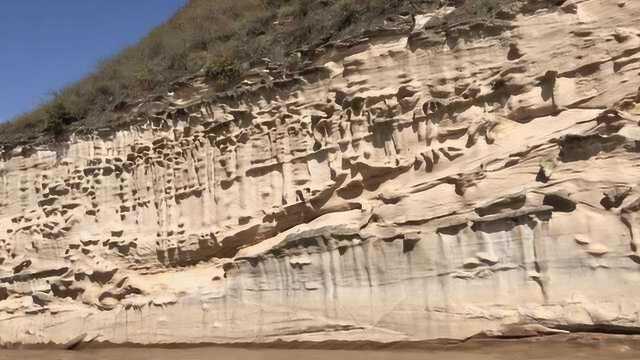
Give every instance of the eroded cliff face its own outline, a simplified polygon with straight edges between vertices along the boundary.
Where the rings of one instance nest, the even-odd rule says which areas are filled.
[[[206,99],[204,86],[196,79],[164,97],[131,112],[138,124],[106,134],[79,135],[53,149],[15,149],[0,165],[0,341],[21,343],[64,342],[80,334],[104,341],[145,343],[352,339],[384,341],[467,337],[477,333],[500,334],[507,324],[536,324],[563,329],[593,325],[629,330],[640,329],[640,252],[640,192],[638,188],[640,149],[640,1],[587,0],[566,2],[558,7],[541,7],[506,20],[476,23],[441,24],[453,7],[415,17],[412,31],[382,31],[368,38],[318,49],[306,70],[280,79],[268,67],[257,69],[238,92]],[[552,331],[541,326],[531,331]]]

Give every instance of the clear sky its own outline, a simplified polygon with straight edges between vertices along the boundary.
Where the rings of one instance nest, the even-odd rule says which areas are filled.
[[[134,43],[168,18],[185,4],[188,0],[3,0],[0,9],[0,123],[28,110],[47,100],[52,92],[78,80],[95,69],[98,62],[115,54],[120,50]]]

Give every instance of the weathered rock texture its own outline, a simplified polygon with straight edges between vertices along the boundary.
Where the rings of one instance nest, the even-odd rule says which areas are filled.
[[[196,79],[158,100],[131,111],[136,125],[106,133],[79,134],[57,148],[16,148],[0,165],[0,339],[4,342],[64,342],[81,334],[104,341],[141,343],[351,339],[381,340],[464,338],[480,332],[495,334],[504,325],[535,324],[564,329],[597,325],[599,329],[640,330],[640,188],[640,93],[640,1],[587,0],[566,2],[558,7],[533,9],[512,19],[478,23],[441,23],[448,9],[415,17],[414,31],[379,31],[368,38],[314,49],[313,63],[300,73],[277,77],[268,65],[255,71],[236,92],[203,99],[205,89]]]

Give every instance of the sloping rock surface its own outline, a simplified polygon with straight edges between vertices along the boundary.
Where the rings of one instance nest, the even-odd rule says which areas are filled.
[[[502,329],[528,323],[526,329],[617,328],[632,332],[640,328],[640,213],[640,93],[640,1],[570,0],[559,6],[539,7],[504,21],[443,23],[452,7],[416,16],[414,30],[373,32],[366,38],[316,49],[308,69],[282,79],[265,69],[257,69],[240,91],[207,98],[205,85],[196,79],[132,115],[140,121],[125,129],[76,135],[56,148],[19,148],[6,155],[0,166],[0,339],[4,343],[65,343],[79,336],[118,343],[264,342],[277,340],[418,340],[442,338],[463,339],[478,333],[501,333]]]

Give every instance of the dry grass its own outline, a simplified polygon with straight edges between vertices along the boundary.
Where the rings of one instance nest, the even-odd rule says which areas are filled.
[[[385,16],[411,11],[418,5],[436,3],[436,0],[193,0],[163,25],[159,26],[138,43],[99,65],[93,74],[54,95],[51,101],[34,110],[0,126],[0,143],[15,145],[22,142],[31,142],[41,136],[47,141],[64,134],[69,127],[86,126],[107,126],[116,120],[118,115],[113,109],[116,104],[164,90],[170,82],[186,75],[202,71],[222,87],[232,86],[241,73],[249,68],[254,60],[267,57],[276,62],[286,62],[288,55],[292,50],[355,34],[384,20]]]

